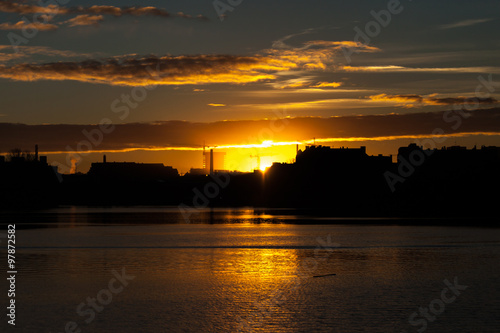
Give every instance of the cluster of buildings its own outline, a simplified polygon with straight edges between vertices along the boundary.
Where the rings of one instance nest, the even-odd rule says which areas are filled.
[[[60,175],[55,167],[48,165],[46,156],[38,156],[38,146],[33,154],[13,152],[6,158],[0,155],[0,198],[4,205],[15,205],[19,203],[49,201],[60,204],[125,205],[148,204],[175,205],[192,201],[194,188],[207,188],[212,178],[207,175],[225,174],[231,178],[230,184],[219,189],[210,204],[219,205],[255,205],[274,207],[306,207],[335,209],[335,214],[378,214],[404,214],[415,209],[436,212],[453,206],[458,199],[466,197],[471,205],[485,203],[493,207],[496,198],[486,194],[500,186],[500,147],[467,148],[455,146],[429,150],[415,144],[399,148],[397,162],[393,162],[393,156],[368,155],[365,147],[355,148],[308,145],[302,150],[297,149],[296,161],[292,163],[274,163],[264,174],[259,170],[252,173],[224,172],[225,152],[203,151],[203,168],[193,169],[181,178],[178,169],[158,163],[108,162],[105,155],[102,161],[93,163],[88,174]]]

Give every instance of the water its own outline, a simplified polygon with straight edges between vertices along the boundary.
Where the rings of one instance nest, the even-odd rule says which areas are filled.
[[[71,207],[32,214],[28,220],[39,223],[17,231],[16,329],[3,322],[4,331],[17,332],[238,332],[418,332],[500,332],[500,288],[499,284],[500,230],[491,228],[370,225],[329,224],[312,219],[306,224],[290,223],[296,220],[304,221],[305,217],[265,213],[248,209],[223,209],[191,215],[189,225],[174,208],[122,208],[88,209]],[[464,286],[455,294],[448,290],[444,280]],[[418,314],[419,308],[435,307],[428,317]],[[123,284],[116,276],[126,275]],[[96,299],[95,308],[87,302]],[[417,311],[410,324],[409,318]]]

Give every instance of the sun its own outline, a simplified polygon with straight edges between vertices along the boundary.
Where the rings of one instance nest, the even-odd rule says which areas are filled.
[[[267,168],[271,167],[272,166],[272,162],[261,162],[260,169],[261,171],[265,172]]]

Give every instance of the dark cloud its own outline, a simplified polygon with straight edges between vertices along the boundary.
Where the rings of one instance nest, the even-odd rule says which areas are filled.
[[[0,151],[6,152],[15,147],[28,149],[37,143],[43,151],[58,151],[77,150],[78,145],[87,149],[81,143],[92,138],[101,142],[91,145],[92,150],[113,150],[118,151],[136,148],[201,147],[205,140],[210,140],[210,144],[219,146],[249,143],[249,138],[256,138],[263,129],[282,128],[275,132],[272,139],[276,142],[289,142],[326,138],[353,140],[364,138],[368,140],[386,140],[401,137],[410,137],[433,136],[433,131],[439,128],[443,134],[452,135],[461,133],[470,134],[487,134],[496,133],[500,136],[500,108],[493,109],[472,111],[466,119],[459,111],[361,116],[349,116],[325,118],[315,117],[304,117],[269,120],[241,121],[225,121],[209,123],[197,123],[182,121],[171,121],[152,123],[140,123],[116,124],[114,129],[100,138],[98,125],[32,125],[0,123]],[[117,116],[110,113],[110,118]]]
[[[451,29],[472,26],[483,23],[488,22],[494,20],[491,18],[486,18],[484,19],[469,19],[456,22],[448,24],[442,25],[438,28],[443,29]]]
[[[25,4],[9,1],[0,1],[0,12],[13,13],[22,14],[20,15],[40,13],[47,14],[60,14],[64,13],[64,9],[60,7],[53,5],[49,5],[45,7],[37,6],[38,5]]]
[[[145,16],[153,16],[168,17],[172,16],[170,13],[163,9],[158,8],[150,6],[146,7],[120,7],[104,5],[94,5],[90,7],[84,7],[80,6],[67,9],[67,13],[72,14],[85,14],[122,16],[124,15]]]
[[[304,47],[295,49],[268,49],[252,56],[208,55],[149,57],[138,58],[134,55],[82,62],[65,62],[38,64],[18,64],[14,66],[0,66],[0,77],[20,81],[57,80],[73,80],[83,82],[128,86],[159,84],[170,85],[220,83],[244,83],[278,79],[274,73],[291,70],[303,70],[322,71],[334,62],[334,56],[346,48],[360,49],[366,52],[376,52],[376,48],[365,46],[359,43],[347,41],[327,41],[319,40],[304,43]],[[82,14],[66,22],[72,25],[85,25],[94,24],[101,20],[102,16]],[[93,14],[111,13],[113,6],[93,6],[94,10]],[[340,83],[321,82],[321,86],[315,87],[338,87]]]
[[[306,42],[300,47],[290,47],[285,44],[273,43],[274,48],[265,50],[264,49],[263,53],[274,57],[293,62],[300,66],[302,68],[308,70],[324,70],[328,68],[332,68],[336,61],[338,55],[347,50],[359,53],[372,53],[381,51],[379,48],[366,45],[362,43],[353,41],[339,41],[315,40]]]
[[[452,97],[438,98],[431,95],[427,97],[419,95],[404,94],[398,95],[394,95],[381,94],[370,96],[370,99],[376,101],[392,101],[409,106],[414,106],[413,103],[428,105],[476,105],[483,104],[481,105],[496,104],[500,102],[494,98],[462,97],[463,96],[456,97]]]
[[[473,98],[465,97],[453,97],[449,98],[428,98],[423,101],[430,103],[434,105],[458,105],[462,104],[466,105],[479,104],[495,104],[499,101],[494,98],[485,98],[471,97]]]
[[[0,77],[20,81],[57,80],[71,80],[84,82],[126,86],[144,86],[156,84],[163,85],[201,84],[218,83],[232,83],[239,84],[276,78],[269,72],[289,69],[294,67],[293,63],[267,57],[257,56],[207,55],[199,55],[195,56],[167,56],[161,57],[151,56],[139,58],[134,56],[111,58],[100,60],[89,60],[81,62],[60,62],[40,64],[18,64],[10,66],[0,66]]]
[[[22,4],[15,2],[0,0],[0,12],[11,13],[16,13],[21,15],[32,14],[66,15],[75,14],[100,15],[110,15],[118,17],[126,15],[140,16],[177,17],[191,19],[195,18],[201,20],[208,20],[208,18],[202,15],[198,15],[194,17],[180,12],[176,14],[172,14],[163,9],[151,6],[141,7],[121,7],[106,5],[95,5],[88,7],[81,6],[73,7],[65,7],[53,5],[49,5],[45,7],[28,4]]]

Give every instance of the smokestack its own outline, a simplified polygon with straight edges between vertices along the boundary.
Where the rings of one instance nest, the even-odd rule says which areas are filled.
[[[210,175],[213,175],[214,169],[213,154],[213,149],[210,149]]]
[[[38,146],[36,143],[35,148],[35,161],[38,161]]]
[[[103,155],[103,163],[106,163],[106,155]]]

